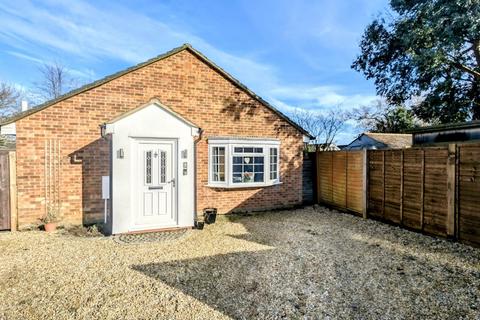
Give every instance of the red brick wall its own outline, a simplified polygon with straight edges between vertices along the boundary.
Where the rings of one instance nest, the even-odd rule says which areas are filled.
[[[60,141],[62,158],[61,182],[60,187],[64,221],[70,223],[88,223],[101,221],[103,214],[103,201],[101,197],[101,175],[109,175],[109,144],[100,137],[99,125],[147,102],[155,97],[176,112],[198,125],[204,130],[202,139],[197,145],[197,208],[217,207],[222,214],[236,210],[250,210],[289,206],[300,203],[302,198],[302,134],[273,112],[263,106],[187,50],[178,53],[58,103],[21,120],[17,121],[17,155],[18,219],[20,227],[36,222],[45,213],[44,146],[46,138]],[[205,139],[209,136],[245,136],[279,138],[281,142],[281,177],[283,184],[272,187],[252,189],[214,189],[206,187],[208,180],[208,145]],[[74,154],[80,160],[76,163],[71,160]]]

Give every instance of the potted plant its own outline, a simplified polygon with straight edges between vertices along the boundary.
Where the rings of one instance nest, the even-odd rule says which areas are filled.
[[[58,216],[58,209],[53,206],[49,205],[47,208],[47,211],[44,217],[40,219],[43,224],[44,224],[44,228],[46,232],[51,232],[55,231],[57,226],[57,222],[59,221]]]

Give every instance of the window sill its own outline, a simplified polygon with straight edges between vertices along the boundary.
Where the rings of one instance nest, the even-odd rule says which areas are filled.
[[[259,188],[263,188],[270,187],[283,184],[283,182],[274,182],[276,183],[260,184],[249,184],[229,185],[224,185],[208,184],[204,186],[211,188],[232,189],[246,189]]]

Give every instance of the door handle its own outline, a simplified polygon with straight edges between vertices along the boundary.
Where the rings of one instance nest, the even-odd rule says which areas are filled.
[[[168,182],[172,184],[172,187],[175,187],[175,178],[172,178],[172,180]]]

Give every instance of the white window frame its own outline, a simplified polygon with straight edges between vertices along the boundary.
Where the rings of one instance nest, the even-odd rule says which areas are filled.
[[[209,164],[208,162],[209,181],[216,184],[223,184],[227,182],[226,171],[227,171],[226,167],[228,162],[227,155],[227,151],[226,146],[220,145],[211,145],[213,146],[209,146]],[[216,148],[223,148],[224,152],[223,156],[224,158],[224,162],[223,166],[225,171],[223,177],[223,181],[214,179],[214,174],[213,165],[214,163],[213,158],[214,154],[213,150]]]
[[[208,138],[208,186],[218,188],[239,188],[262,187],[270,186],[280,184],[281,173],[280,166],[280,141],[276,139],[250,138],[245,139],[235,138]],[[233,183],[233,156],[262,156],[264,159],[264,182],[249,182]],[[213,171],[212,167],[213,163],[213,147],[225,147],[225,181],[213,181]],[[277,178],[273,180],[270,180],[270,148],[277,148]],[[234,147],[244,147],[263,148],[262,153],[234,153]]]

